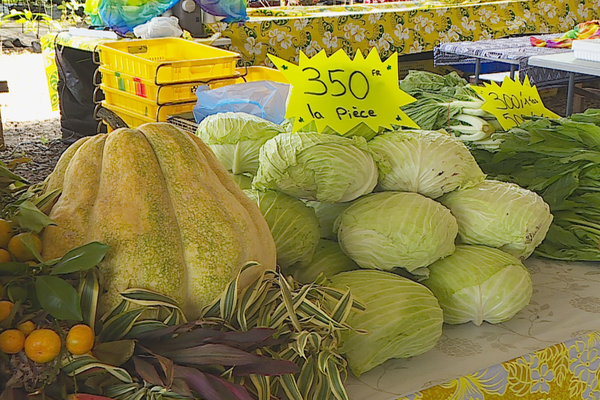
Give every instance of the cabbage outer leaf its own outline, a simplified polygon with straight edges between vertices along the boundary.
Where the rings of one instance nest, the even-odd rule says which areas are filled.
[[[294,264],[307,265],[311,260],[320,239],[319,223],[313,209],[305,205],[302,201],[276,191],[270,191],[262,192],[250,189],[244,191],[248,197],[257,204],[269,227],[276,245],[277,255],[277,261],[280,267],[287,268]]]
[[[425,286],[394,274],[386,272],[369,270],[357,270],[338,274],[331,278],[332,286],[345,290],[350,289],[351,294],[367,306],[364,312],[351,314],[348,321],[353,328],[367,330],[367,335],[351,331],[343,331],[339,351],[346,355],[352,372],[358,376],[392,358],[407,358],[424,353],[434,347],[442,333],[443,313],[436,298]]]
[[[325,277],[330,277],[341,272],[358,269],[359,267],[356,263],[343,253],[339,245],[336,241],[321,239],[310,262],[305,266],[296,264],[291,267],[289,271],[296,281],[307,284],[314,282],[321,274]]]
[[[454,242],[458,231],[457,222],[448,209],[437,202],[417,193],[399,192],[383,192],[365,196],[354,202],[339,217],[335,223],[341,249],[362,268],[385,270],[389,271],[399,267],[406,269],[410,273],[423,277],[429,275],[426,266],[453,253],[455,248]]]
[[[476,244],[499,248],[518,258],[527,258],[544,239],[553,219],[549,207],[539,195],[515,184],[491,180],[485,180],[470,188],[462,189],[447,194],[440,198],[440,202],[450,209],[458,223],[460,241],[465,244]]]
[[[258,172],[253,182],[253,187],[260,190],[275,189],[294,197],[331,203],[351,201],[372,191],[377,183],[377,167],[363,137],[351,139],[333,135],[310,133],[285,133],[274,137],[266,142],[260,151]]]
[[[345,209],[349,207],[351,203],[328,203],[312,201],[307,201],[306,204],[315,210],[317,218],[318,218],[321,231],[321,238],[337,241],[337,234],[334,230],[335,221]]]
[[[444,322],[451,324],[459,324],[471,321],[478,326],[484,321],[494,324],[504,322],[510,319],[530,302],[533,288],[529,272],[518,259],[500,250],[483,246],[467,245],[459,245],[452,255],[429,266],[431,277],[422,283],[430,288],[437,298],[444,312]]]
[[[258,159],[260,149],[266,141],[284,131],[283,127],[258,117],[244,113],[225,112],[208,116],[199,123],[196,133],[213,151],[221,163],[230,171],[235,174],[249,173],[255,175],[258,168]]]
[[[443,131],[422,131],[409,130],[386,133],[376,137],[368,143],[369,147],[373,152],[379,169],[379,187],[383,190],[403,191],[416,192],[434,199],[456,189],[469,187],[485,179],[485,175],[463,142]]]

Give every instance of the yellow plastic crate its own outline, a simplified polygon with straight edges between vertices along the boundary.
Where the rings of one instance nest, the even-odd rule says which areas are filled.
[[[215,82],[209,83],[209,88],[214,89],[234,84],[266,80],[289,84],[289,82],[279,70],[267,67],[256,66],[252,66],[247,68],[237,68],[236,70],[239,75],[243,75],[238,78],[234,78],[221,80]]]
[[[102,106],[112,111],[118,115],[130,128],[135,128],[145,123],[157,122],[151,118],[145,117],[129,111],[115,105],[109,104],[103,101]]]
[[[109,105],[113,105],[144,118],[148,118],[154,121],[165,122],[168,115],[178,114],[192,111],[196,101],[169,105],[160,105],[153,101],[133,95],[129,93],[101,86],[105,96],[104,102]]]
[[[237,53],[179,38],[155,38],[157,39],[123,40],[104,42],[98,46],[101,65],[114,71],[122,72],[140,79],[151,81],[156,85],[175,83],[181,83],[221,78],[234,76],[236,72],[235,67],[240,55]]]
[[[158,86],[154,84],[154,82],[134,77],[128,74],[111,70],[104,67],[99,67],[102,77],[102,86],[136,95],[136,96],[154,101],[156,104],[161,105],[169,103],[179,103],[193,101],[197,100],[195,91],[201,83],[193,83],[176,85]]]

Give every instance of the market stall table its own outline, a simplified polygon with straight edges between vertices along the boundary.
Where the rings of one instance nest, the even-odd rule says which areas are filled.
[[[399,54],[430,52],[439,43],[492,39],[516,35],[550,33],[560,34],[569,30],[580,21],[598,19],[600,14],[593,0],[565,0],[553,2],[547,0],[515,1],[502,1],[445,2],[441,1],[409,1],[393,3],[322,7],[279,7],[248,10],[249,20],[242,23],[215,22],[208,25],[208,30],[221,33],[232,41],[228,49],[241,53],[243,61],[252,65],[272,65],[266,54],[273,54],[288,61],[297,61],[301,51],[311,56],[323,49],[329,54],[343,48],[351,57],[359,50],[366,54],[371,48],[377,48],[382,58],[386,58],[395,52]]]
[[[514,80],[514,72],[519,69],[519,78],[523,80],[526,75],[532,84],[536,84],[539,87],[566,83],[567,75],[558,71],[552,71],[536,68],[528,64],[528,59],[533,56],[568,52],[568,49],[541,47],[535,47],[531,45],[530,36],[486,40],[443,43],[434,48],[434,64],[439,65],[448,65],[475,64],[475,84],[479,81],[482,60],[510,64],[511,76]],[[560,36],[555,33],[550,35],[534,35],[534,37],[544,40],[554,39]]]
[[[534,289],[531,303],[509,321],[495,325],[485,323],[478,327],[471,323],[453,326],[445,325],[442,336],[435,348],[424,354],[403,360],[391,360],[358,378],[350,377],[346,384],[351,400],[476,399],[547,399],[577,399],[586,400],[600,396],[599,378],[600,374],[600,301],[600,263],[569,263],[530,258],[525,263],[531,274]]]
[[[554,70],[565,71],[568,75],[568,88],[566,114],[567,116],[571,115],[573,108],[573,100],[576,74],[580,74],[600,77],[600,63],[586,60],[576,59],[572,50],[564,53],[557,54],[531,57],[528,61],[529,65],[536,67],[540,67]]]

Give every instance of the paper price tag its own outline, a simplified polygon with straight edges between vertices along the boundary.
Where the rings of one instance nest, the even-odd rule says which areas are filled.
[[[525,77],[524,83],[506,77],[500,86],[494,82],[480,86],[472,86],[473,89],[483,97],[486,101],[482,107],[482,109],[494,115],[498,120],[503,129],[507,130],[513,127],[520,125],[524,120],[523,116],[536,116],[554,118],[559,118],[559,116],[545,107],[535,86],[531,86],[528,77]]]
[[[413,97],[400,90],[398,83],[397,54],[393,55],[383,62],[374,48],[365,59],[359,50],[352,61],[342,49],[329,57],[322,51],[310,59],[301,52],[299,64],[296,65],[271,55],[268,56],[288,80],[292,86],[286,113],[287,118],[295,117],[293,130],[295,131],[314,120],[320,133],[327,125],[340,133],[344,133],[363,122],[376,132],[380,126],[391,128],[391,124],[419,128],[399,107],[415,101]]]

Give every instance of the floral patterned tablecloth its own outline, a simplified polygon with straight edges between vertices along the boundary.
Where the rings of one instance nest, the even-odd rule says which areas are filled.
[[[551,399],[600,399],[600,263],[564,263],[538,259],[526,260],[526,265],[531,273],[534,289],[532,303],[508,322],[496,325],[485,323],[479,327],[469,324],[453,326],[445,325],[441,339],[434,349],[422,355],[403,360],[392,360],[358,378],[350,377],[346,385],[352,400],[453,400],[526,399],[544,400]]]
[[[323,49],[329,54],[343,48],[351,56],[359,49],[365,53],[373,47],[378,49],[383,59],[396,52],[402,54],[430,51],[438,44],[446,42],[468,41],[497,38],[520,34],[563,33],[573,28],[577,23],[598,18],[600,14],[600,2],[596,0],[536,0],[504,1],[451,3],[435,1],[374,4],[339,7],[286,7],[252,11],[249,20],[244,23],[231,23],[217,22],[209,25],[208,30],[220,32],[232,41],[229,49],[241,53],[244,61],[249,64],[273,66],[266,54],[274,54],[283,59],[297,62],[300,50],[311,56]]]

